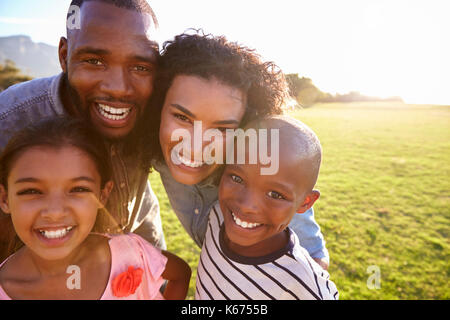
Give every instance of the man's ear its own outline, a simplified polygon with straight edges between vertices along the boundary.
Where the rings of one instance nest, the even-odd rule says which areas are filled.
[[[113,181],[109,180],[111,181],[106,182],[104,187],[101,191],[100,196],[100,202],[104,208],[108,200],[110,194],[114,186],[114,185]]]
[[[0,184],[0,208],[4,213],[9,214],[10,214],[10,211],[8,201],[8,195],[5,187],[3,186],[5,185]]]
[[[68,47],[68,43],[66,38],[61,36],[58,49],[58,53],[60,65],[64,73],[67,73],[67,67]]]
[[[303,213],[305,212],[312,207],[315,202],[320,196],[320,192],[317,190],[313,190],[309,193],[308,193],[303,202],[299,207],[297,210],[297,213]]]

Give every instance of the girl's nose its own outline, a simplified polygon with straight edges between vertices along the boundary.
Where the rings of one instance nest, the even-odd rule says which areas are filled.
[[[41,210],[41,217],[50,221],[57,221],[67,216],[68,210],[63,196],[54,196],[50,198],[49,198],[46,206]]]

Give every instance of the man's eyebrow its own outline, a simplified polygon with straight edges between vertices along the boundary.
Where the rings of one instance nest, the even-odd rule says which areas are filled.
[[[87,46],[86,47],[82,47],[76,50],[74,54],[77,55],[87,54],[106,55],[111,54],[111,52],[109,50],[98,48]]]
[[[139,55],[133,55],[131,58],[134,60],[138,61],[142,61],[146,62],[150,64],[156,64],[156,58],[152,55],[147,56]]]

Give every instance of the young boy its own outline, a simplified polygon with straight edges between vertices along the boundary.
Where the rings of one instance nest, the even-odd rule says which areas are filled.
[[[318,138],[307,126],[292,118],[279,116],[250,123],[246,128],[267,129],[268,138],[267,146],[274,146],[271,142],[271,129],[277,129],[279,133],[279,150],[269,148],[272,159],[278,150],[279,166],[274,175],[261,175],[262,164],[259,158],[256,164],[249,164],[249,147],[245,148],[246,158],[244,164],[227,164],[220,182],[219,191],[219,200],[211,211],[205,240],[203,245],[197,273],[196,299],[229,299],[233,300],[250,299],[300,299],[338,299],[338,292],[334,283],[329,280],[329,274],[318,265],[300,245],[297,236],[288,226],[293,216],[304,212],[309,209],[320,196],[319,191],[313,189],[317,180],[321,161],[321,147]]]

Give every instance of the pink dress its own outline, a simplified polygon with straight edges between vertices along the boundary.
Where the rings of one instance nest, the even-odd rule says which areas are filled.
[[[167,258],[162,254],[160,250],[154,247],[140,236],[131,233],[124,235],[115,235],[117,236],[104,235],[111,239],[108,241],[111,254],[111,268],[108,283],[100,300],[162,300],[164,299],[159,290],[165,280],[161,276],[165,268]],[[113,290],[113,282],[115,278],[128,271],[130,267],[142,269],[142,280],[136,289],[135,293],[122,297],[115,296]],[[6,293],[0,284],[0,300],[10,300],[11,298]],[[11,256],[0,264],[1,268]]]

